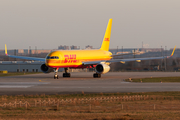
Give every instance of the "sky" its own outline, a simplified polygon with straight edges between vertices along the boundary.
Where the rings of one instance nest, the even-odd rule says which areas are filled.
[[[180,0],[0,0],[0,49],[4,49],[4,44],[7,44],[8,49],[28,49],[30,45],[32,49],[49,49],[57,49],[59,45],[63,45],[72,46],[70,45],[80,46],[82,50],[87,45],[91,45],[95,48],[100,48],[104,35],[109,18],[113,18],[111,37],[110,48],[122,48],[141,48],[143,43],[145,48],[158,48],[167,46],[167,49],[173,48],[176,44],[180,48]]]

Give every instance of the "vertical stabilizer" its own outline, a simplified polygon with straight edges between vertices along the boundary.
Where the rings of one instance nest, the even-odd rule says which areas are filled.
[[[112,19],[109,19],[109,20],[106,30],[102,44],[100,49],[102,50],[109,51],[109,46],[111,33],[112,21]]]

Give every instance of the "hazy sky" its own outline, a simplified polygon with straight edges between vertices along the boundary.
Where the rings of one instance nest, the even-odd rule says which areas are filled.
[[[4,44],[6,43],[9,49],[28,49],[30,45],[33,50],[36,45],[38,49],[56,49],[60,45],[75,45],[83,48],[87,45],[91,45],[95,48],[100,47],[104,34],[109,18],[113,18],[113,21],[111,37],[110,48],[117,48],[117,46],[127,48],[136,48],[142,46],[142,42],[151,48],[156,47],[167,46],[168,48],[172,48],[176,45],[180,48],[180,0],[0,0],[0,49],[4,49]]]

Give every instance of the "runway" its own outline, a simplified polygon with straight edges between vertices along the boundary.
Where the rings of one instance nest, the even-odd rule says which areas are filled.
[[[163,77],[180,76],[180,73],[176,72],[110,72],[106,74],[102,75],[102,77],[100,78],[93,78],[93,73],[91,72],[80,72],[78,73],[71,73],[71,78],[65,78],[61,77],[63,73],[58,73],[60,77],[59,79],[54,79],[53,77],[54,73],[46,74],[41,73],[41,74],[26,75],[18,76],[0,77],[0,95],[11,95],[32,94],[63,94],[82,93],[82,91],[85,93],[107,93],[128,92],[146,92],[167,91],[180,91],[180,83],[137,83],[125,82],[124,79],[129,78],[136,78],[157,77]]]

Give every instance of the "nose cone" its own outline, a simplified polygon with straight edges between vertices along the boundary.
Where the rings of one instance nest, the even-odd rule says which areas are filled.
[[[50,53],[49,53],[46,58],[45,64],[47,65],[45,66],[52,67],[58,67],[58,65],[60,62],[60,53],[59,55],[58,51],[54,51]]]

